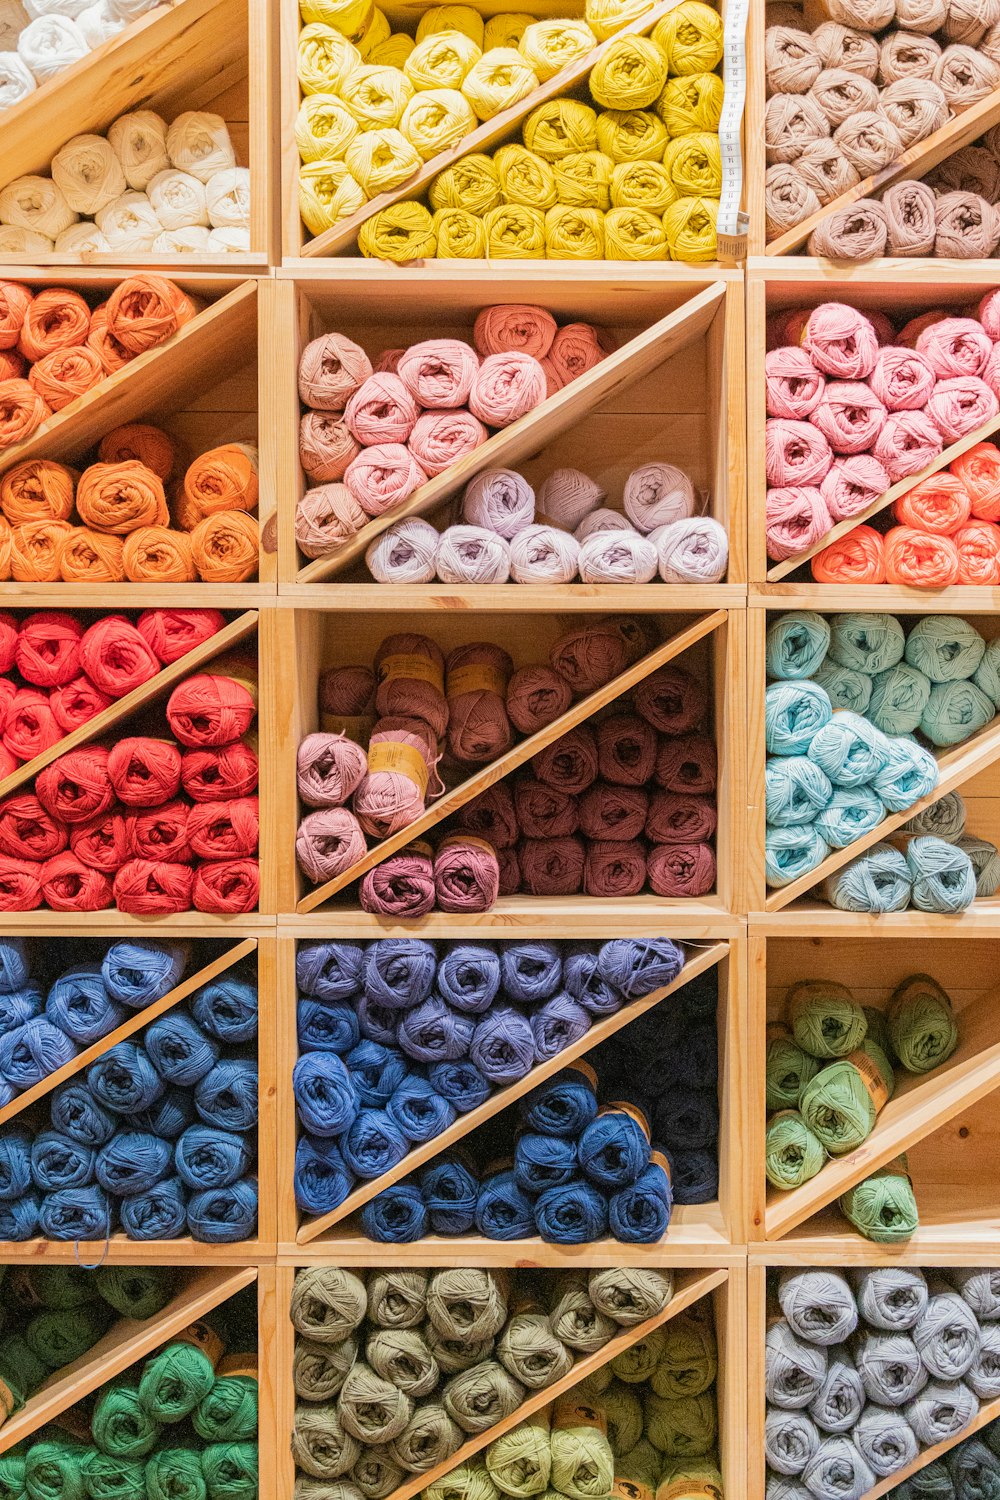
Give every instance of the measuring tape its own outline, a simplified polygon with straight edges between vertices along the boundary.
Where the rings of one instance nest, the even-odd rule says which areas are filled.
[[[743,163],[741,143],[741,130],[747,87],[746,32],[750,0],[729,0],[724,29],[724,96],[718,131],[722,171],[722,185],[717,221],[718,254],[721,259],[741,260],[746,258],[749,217],[740,207],[743,183]]]

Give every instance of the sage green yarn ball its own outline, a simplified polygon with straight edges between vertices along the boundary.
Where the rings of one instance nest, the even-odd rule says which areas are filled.
[[[973,674],[973,682],[991,699],[995,707],[1000,707],[1000,638],[988,641],[981,661]]]
[[[337,1407],[345,1432],[365,1445],[388,1443],[401,1434],[412,1416],[413,1403],[405,1393],[379,1375],[367,1364],[359,1361],[347,1374],[339,1394]]]
[[[675,1399],[664,1398],[650,1392],[645,1399],[646,1433],[650,1441],[667,1457],[676,1458],[703,1457],[711,1451],[715,1444],[717,1433],[716,1402],[714,1392]]]
[[[494,1341],[491,1337],[480,1341],[467,1341],[461,1338],[447,1338],[428,1321],[423,1330],[424,1337],[431,1353],[443,1374],[451,1375],[467,1370],[489,1358],[493,1351]]]
[[[774,621],[767,630],[765,645],[765,663],[768,676],[775,679],[785,680],[813,678],[825,659],[830,639],[830,626],[825,618],[812,611],[800,611],[787,614]]]
[[[357,1440],[343,1428],[336,1406],[325,1404],[299,1405],[296,1409],[291,1441],[292,1454],[297,1467],[317,1479],[336,1480],[348,1475],[360,1459],[362,1450]]]
[[[300,1337],[295,1342],[293,1361],[293,1382],[296,1393],[302,1399],[319,1402],[332,1402],[339,1393],[348,1372],[358,1360],[358,1343],[352,1336],[337,1344],[324,1344]]]
[[[388,1444],[389,1455],[407,1473],[426,1473],[452,1456],[462,1445],[463,1433],[438,1401],[431,1400],[418,1403],[409,1422],[401,1435]]]
[[[847,1190],[840,1198],[839,1205],[846,1218],[864,1237],[876,1243],[891,1244],[904,1243],[912,1237],[919,1224],[918,1208],[908,1173],[899,1163],[893,1163]]]
[[[969,858],[975,874],[977,899],[992,897],[1000,886],[1000,851],[990,841],[964,834],[956,841],[957,845]]]
[[[901,623],[894,616],[878,612],[849,612],[833,616],[830,621],[830,640],[828,655],[835,663],[872,677],[892,667],[903,657],[906,640]]]
[[[464,1432],[471,1434],[481,1433],[512,1414],[524,1399],[524,1387],[517,1381],[495,1360],[487,1360],[470,1369],[453,1376],[443,1387],[441,1397],[445,1410]]]
[[[435,1328],[447,1339],[467,1339],[475,1343],[494,1336],[503,1328],[507,1314],[507,1303],[500,1277],[495,1271],[472,1267],[460,1267],[435,1272],[429,1281],[426,1304],[427,1316]]]
[[[887,1020],[883,1011],[874,1007],[864,1006],[863,1010],[868,1024],[867,1038],[877,1045],[885,1056],[891,1060],[892,1052],[891,1039]]]
[[[643,1436],[628,1451],[616,1449],[615,1482],[615,1495],[625,1496],[630,1492],[622,1489],[622,1484],[643,1488],[654,1494],[662,1471],[663,1458],[659,1451]],[[640,1407],[640,1432],[643,1424],[643,1415]]]
[[[994,705],[986,695],[970,681],[958,680],[933,685],[920,722],[920,730],[936,748],[946,748],[961,744],[992,721],[995,715]]]
[[[921,671],[936,685],[971,678],[981,663],[986,649],[985,640],[970,622],[953,615],[928,615],[917,620],[906,641],[905,660]]]
[[[372,1274],[367,1287],[367,1314],[370,1321],[380,1328],[418,1328],[425,1319],[427,1290],[430,1274],[427,1270],[415,1268],[405,1270],[379,1271]]]
[[[426,1500],[498,1500],[499,1493],[488,1472],[482,1455],[476,1455],[463,1464],[457,1466],[444,1475],[428,1484],[422,1493]]]
[[[385,1500],[405,1481],[406,1472],[403,1466],[396,1458],[391,1444],[375,1444],[364,1447],[350,1474],[351,1480],[361,1492],[365,1500]]]
[[[701,1459],[665,1459],[655,1500],[722,1500],[724,1488],[716,1454],[713,1452]]]
[[[569,1397],[558,1401],[553,1409],[553,1423],[550,1439],[551,1461],[551,1487],[570,1500],[601,1500],[611,1494],[614,1479],[615,1459],[609,1440],[598,1424],[599,1414]]]
[[[895,735],[914,732],[918,728],[930,697],[932,683],[924,673],[905,662],[900,662],[871,679],[871,693],[865,716],[886,734]]]
[[[543,1411],[535,1414],[487,1446],[485,1453],[485,1463],[487,1471],[496,1488],[517,1500],[527,1500],[531,1497],[543,1495],[548,1488],[551,1470],[550,1432],[547,1414]]]
[[[965,831],[966,811],[964,800],[958,792],[949,792],[902,824],[902,832],[917,835],[930,835],[949,841],[957,841]]]
[[[773,1115],[767,1124],[765,1140],[765,1170],[768,1181],[774,1186],[783,1190],[790,1190],[811,1179],[820,1171],[826,1159],[825,1148],[806,1123],[798,1110],[783,1110]]]
[[[888,1027],[893,1051],[906,1071],[917,1074],[929,1072],[947,1060],[958,1046],[959,1033],[951,1001],[944,989],[929,975],[917,974],[904,981],[893,993],[888,1005]]]
[[[348,1480],[329,1481],[316,1479],[302,1474],[296,1476],[294,1488],[294,1500],[364,1500],[362,1493],[358,1487]]]
[[[569,1372],[573,1368],[574,1358],[570,1351],[553,1333],[547,1316],[539,1312],[514,1313],[501,1335],[496,1347],[497,1356],[506,1369],[532,1391],[548,1385]]]
[[[659,1396],[674,1399],[684,1396],[699,1396],[709,1389],[716,1379],[718,1362],[715,1330],[706,1309],[697,1303],[693,1308],[673,1319],[664,1329],[663,1347],[660,1359],[651,1381],[653,1391]]]
[[[643,1434],[643,1411],[641,1399],[632,1386],[614,1378],[600,1399],[607,1423],[609,1439],[616,1456],[631,1450],[640,1442]],[[620,1473],[620,1462],[616,1467],[616,1478]]]
[[[893,1092],[894,1080],[891,1065],[876,1044],[866,1039],[853,1058],[841,1058],[822,1069],[803,1091],[800,1108],[803,1119],[830,1155],[842,1155],[854,1149],[866,1140],[874,1127],[878,1112]]]
[[[601,1404],[599,1400],[611,1387],[614,1383],[614,1377],[609,1364],[604,1364],[590,1374],[572,1388],[577,1396],[595,1404]]]
[[[647,1383],[651,1378],[661,1356],[664,1336],[662,1329],[655,1329],[620,1353],[610,1362],[614,1376],[628,1384],[638,1385]]]
[[[549,1316],[551,1330],[564,1344],[582,1354],[593,1353],[602,1348],[617,1331],[616,1321],[595,1306],[590,1294],[588,1275],[584,1272],[560,1273],[555,1282]]]
[[[795,1041],[789,1029],[780,1023],[770,1023],[767,1028],[766,1073],[766,1109],[770,1111],[796,1107],[803,1087],[819,1070],[820,1063]]]
[[[843,984],[830,980],[800,981],[790,990],[786,999],[786,1016],[796,1043],[813,1057],[827,1059],[845,1056],[860,1046],[867,1034],[867,1024],[862,1007]]]
[[[354,1332],[364,1319],[367,1308],[367,1296],[363,1280],[352,1272],[336,1267],[319,1266],[298,1271],[293,1287],[289,1314],[297,1332],[317,1342],[332,1344],[338,1343]]]
[[[813,676],[813,680],[827,693],[834,711],[847,710],[863,715],[867,713],[872,694],[874,679],[858,671],[827,660]]]
[[[418,1330],[411,1328],[378,1328],[369,1335],[366,1345],[367,1362],[381,1378],[394,1385],[412,1399],[426,1396],[436,1389],[440,1376],[440,1368],[425,1339]]]

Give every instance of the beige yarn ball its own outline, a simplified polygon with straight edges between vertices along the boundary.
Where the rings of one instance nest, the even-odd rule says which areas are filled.
[[[69,207],[75,211],[92,217],[101,208],[126,191],[127,183],[120,160],[108,140],[101,136],[90,134],[73,137],[53,157],[50,170],[53,180],[60,189]]]

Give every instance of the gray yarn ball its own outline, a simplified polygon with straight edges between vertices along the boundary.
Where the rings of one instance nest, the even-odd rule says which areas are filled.
[[[974,1313],[966,1301],[942,1281],[934,1280],[929,1289],[931,1293],[926,1309],[913,1328],[913,1340],[931,1377],[945,1381],[958,1380],[970,1369],[978,1353],[980,1338],[979,1326]]]
[[[825,1349],[798,1339],[787,1324],[783,1321],[774,1324],[767,1330],[765,1353],[765,1388],[768,1401],[784,1409],[805,1409],[818,1394],[826,1373],[828,1360]]]
[[[875,1476],[854,1443],[844,1436],[833,1436],[824,1440],[803,1473],[803,1482],[815,1500],[859,1500],[875,1483]]]
[[[789,1269],[781,1273],[778,1285],[778,1298],[789,1324],[797,1335],[809,1342],[825,1346],[842,1343],[856,1328],[858,1320],[857,1303],[846,1278],[838,1272],[827,1270],[801,1270]]]
[[[917,1440],[910,1425],[899,1411],[870,1403],[861,1415],[854,1432],[854,1439],[865,1460],[874,1473],[883,1478],[901,1469],[916,1457],[918,1450]]]
[[[902,1267],[882,1267],[852,1271],[851,1277],[861,1318],[872,1327],[889,1332],[898,1332],[911,1329],[925,1309],[928,1298],[927,1283],[921,1271]]]
[[[765,1455],[770,1468],[784,1475],[795,1477],[801,1474],[821,1443],[820,1433],[811,1419],[803,1412],[772,1409],[766,1414],[764,1434]]]
[[[973,1391],[961,1381],[948,1382],[930,1381],[905,1407],[905,1414],[920,1444],[930,1446],[958,1434],[973,1421],[979,1410],[979,1402]]]
[[[980,1326],[980,1349],[975,1361],[966,1374],[965,1380],[980,1400],[992,1400],[1000,1396],[1000,1323],[985,1323]]]
[[[882,1406],[902,1407],[922,1390],[928,1381],[928,1374],[911,1337],[905,1334],[880,1334],[866,1331],[858,1336],[853,1350],[857,1368],[868,1399]]]
[[[956,1268],[949,1273],[949,1279],[956,1290],[968,1304],[980,1322],[1000,1320],[1000,1268],[992,1267]]]
[[[852,1358],[845,1345],[830,1348],[828,1369],[820,1390],[808,1410],[820,1429],[826,1433],[849,1433],[853,1428],[865,1405],[866,1397],[863,1385]]]

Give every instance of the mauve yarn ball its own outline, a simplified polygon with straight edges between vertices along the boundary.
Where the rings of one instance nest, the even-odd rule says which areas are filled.
[[[553,722],[569,709],[574,695],[565,679],[548,666],[536,665],[522,668],[515,672],[508,685],[507,696],[507,710],[512,723],[523,735],[531,735]]]
[[[579,725],[534,755],[531,766],[536,778],[544,784],[573,795],[583,792],[598,778],[598,761],[597,746],[593,730],[588,725]]]
[[[570,895],[579,893],[582,888],[585,857],[585,844],[578,838],[568,837],[534,840],[526,839],[521,842],[518,853],[523,888],[529,894],[540,896]]]
[[[592,692],[608,683],[638,661],[650,646],[650,640],[645,624],[637,618],[619,616],[575,627],[560,637],[549,650],[550,666],[563,677],[577,696]]]
[[[447,737],[448,751],[462,764],[481,765],[497,759],[512,744],[513,736],[505,702],[508,684],[513,673],[513,661],[505,650],[489,642],[482,642],[456,648],[447,658],[445,683],[449,715]]]

